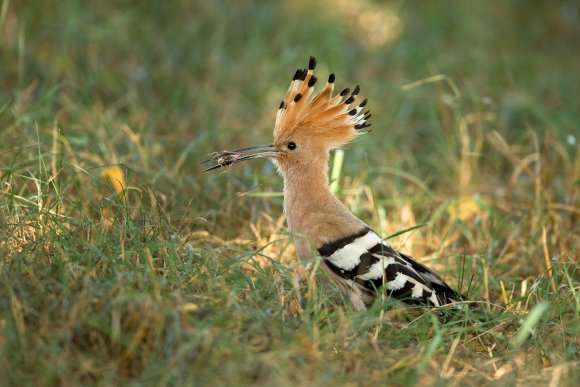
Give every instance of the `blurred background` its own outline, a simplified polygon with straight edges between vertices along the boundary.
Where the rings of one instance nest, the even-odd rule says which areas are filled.
[[[309,55],[318,57],[318,73],[323,79],[331,72],[337,73],[337,89],[360,84],[374,114],[372,132],[349,146],[340,172],[342,196],[356,212],[367,212],[376,226],[392,214],[396,224],[437,219],[437,213],[464,220],[498,211],[511,215],[552,202],[571,207],[578,203],[578,129],[580,8],[576,1],[443,1],[433,2],[324,0],[314,4],[309,1],[137,1],[87,2],[71,0],[2,2],[0,38],[0,160],[7,185],[18,186],[10,172],[38,164],[38,153],[51,158],[52,173],[69,179],[65,185],[70,201],[90,201],[93,179],[107,166],[120,163],[129,185],[153,187],[159,205],[171,213],[171,223],[192,231],[206,229],[229,238],[238,234],[248,218],[256,220],[264,210],[281,212],[280,182],[270,162],[259,161],[241,166],[224,176],[202,173],[200,163],[211,151],[270,142],[276,107],[296,68],[306,66]],[[548,213],[540,221],[555,221]],[[249,191],[247,196],[236,198],[237,193]],[[403,207],[413,212],[405,218]]]

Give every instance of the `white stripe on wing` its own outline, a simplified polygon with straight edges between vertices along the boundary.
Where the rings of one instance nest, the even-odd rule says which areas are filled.
[[[357,266],[360,262],[360,258],[363,254],[368,253],[368,250],[382,241],[373,231],[369,231],[368,233],[354,240],[352,243],[348,244],[334,252],[328,259],[331,263],[340,269],[345,270],[351,270]]]

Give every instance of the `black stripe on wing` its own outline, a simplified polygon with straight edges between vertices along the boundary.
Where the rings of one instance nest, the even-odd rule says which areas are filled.
[[[323,261],[334,273],[343,278],[349,280],[355,281],[357,276],[365,274],[370,266],[380,261],[380,259],[373,255],[369,253],[364,253],[360,258],[360,263],[351,270],[346,270],[342,269],[335,265],[327,259],[323,259]]]
[[[323,245],[318,249],[320,256],[324,257],[328,257],[338,250],[352,243],[357,239],[364,236],[373,230],[365,228],[360,231],[351,235]]]
[[[401,253],[401,257],[407,261],[428,283],[428,284],[436,293],[438,298],[442,304],[452,303],[450,302],[460,301],[465,298],[452,288],[438,275],[430,269],[422,264],[416,261],[411,257]]]
[[[386,293],[390,296],[409,304],[427,304],[436,305],[428,298],[432,296],[434,290],[428,284],[423,277],[418,274],[413,268],[400,258],[395,256],[395,262],[385,267],[384,277],[364,281],[363,286],[371,291],[376,292],[380,289],[385,289]],[[404,281],[401,287],[397,289],[388,289],[387,285],[396,281]],[[412,296],[413,290],[416,286],[420,287],[421,291],[420,295],[416,297]]]
[[[379,243],[374,246],[373,248],[369,249],[369,253],[378,255],[386,257],[397,257],[400,253],[389,245],[383,242],[384,243]]]

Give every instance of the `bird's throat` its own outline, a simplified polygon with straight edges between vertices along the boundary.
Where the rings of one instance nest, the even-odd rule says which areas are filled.
[[[284,181],[284,208],[290,232],[295,233],[306,233],[315,217],[314,214],[326,211],[329,205],[334,205],[337,200],[329,189],[327,168],[326,164],[315,166],[311,165],[304,167],[297,166],[295,170],[282,170]]]

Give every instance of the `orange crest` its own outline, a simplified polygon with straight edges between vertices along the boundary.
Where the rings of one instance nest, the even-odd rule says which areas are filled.
[[[351,106],[355,101],[360,90],[358,84],[352,92],[347,87],[339,95],[333,96],[332,93],[334,88],[335,74],[330,74],[327,84],[321,92],[313,96],[314,87],[318,80],[314,74],[314,70],[316,66],[316,61],[315,57],[310,57],[308,69],[298,69],[294,75],[292,82],[277,112],[274,134],[275,138],[297,131],[307,130],[309,134],[321,136],[333,147],[337,147],[350,141],[358,135],[360,130],[371,126],[367,121],[371,116],[370,111],[361,112],[368,100],[364,100],[357,106]]]

